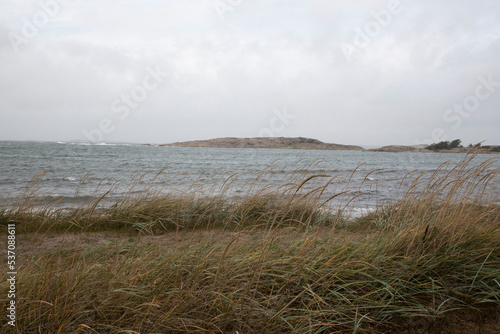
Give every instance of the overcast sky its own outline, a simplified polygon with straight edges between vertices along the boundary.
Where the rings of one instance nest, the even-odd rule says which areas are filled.
[[[0,140],[28,140],[61,141],[80,140],[160,143],[221,137],[254,137],[259,136],[310,137],[333,143],[378,146],[392,144],[414,144],[461,138],[465,144],[486,140],[486,144],[500,144],[500,4],[498,0],[423,0],[417,1],[337,0],[135,0],[0,0]]]

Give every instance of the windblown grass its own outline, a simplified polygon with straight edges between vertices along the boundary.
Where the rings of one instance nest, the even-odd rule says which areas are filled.
[[[296,178],[286,177],[284,184],[251,188],[244,197],[224,196],[224,191],[214,192],[214,196],[199,196],[195,188],[182,194],[166,193],[153,189],[105,208],[98,208],[100,199],[72,210],[55,210],[49,205],[34,211],[28,202],[0,212],[0,223],[16,222],[20,247],[18,274],[17,325],[14,330],[5,324],[1,329],[7,333],[387,333],[456,333],[495,333],[500,331],[500,208],[498,204],[499,169],[493,169],[490,160],[474,166],[472,157],[468,157],[456,166],[443,165],[432,175],[408,175],[412,185],[401,189],[402,198],[360,218],[346,218],[338,212],[357,197],[343,188],[334,194],[325,194],[326,185],[336,181],[336,176],[319,173],[296,173]],[[4,276],[0,284],[2,310],[5,314],[7,284]],[[330,200],[344,196],[341,207],[329,207]],[[224,181],[222,188],[230,185],[236,174]]]

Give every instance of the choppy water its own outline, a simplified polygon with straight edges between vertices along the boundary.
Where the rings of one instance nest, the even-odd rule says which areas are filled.
[[[162,188],[166,191],[172,190],[185,191],[196,181],[198,185],[206,184],[210,186],[196,188],[198,193],[221,188],[226,178],[236,172],[240,172],[239,177],[234,177],[231,193],[236,195],[245,193],[245,185],[255,179],[260,171],[269,170],[258,182],[265,184],[281,184],[295,177],[303,179],[312,174],[344,175],[329,186],[324,196],[329,196],[340,190],[349,189],[353,195],[360,194],[355,203],[359,207],[373,207],[385,201],[397,198],[402,179],[409,171],[432,172],[441,164],[448,161],[455,165],[464,158],[464,154],[392,153],[347,151],[324,151],[302,150],[191,148],[148,146],[134,144],[105,144],[95,145],[79,143],[14,142],[0,142],[0,200],[4,203],[23,193],[35,175],[45,172],[40,178],[40,197],[57,199],[63,205],[77,204],[95,198],[113,187],[117,188],[105,198],[110,202],[123,198],[129,190],[133,179],[137,181],[132,193],[139,193],[146,187]],[[473,164],[478,164],[484,160],[494,158],[493,168],[500,168],[498,156],[480,155],[474,159]],[[306,185],[312,187],[325,179],[319,177]],[[147,173],[140,181],[136,176]],[[368,172],[376,170],[367,177]],[[357,168],[356,174],[350,174]],[[162,170],[158,177],[153,177]]]

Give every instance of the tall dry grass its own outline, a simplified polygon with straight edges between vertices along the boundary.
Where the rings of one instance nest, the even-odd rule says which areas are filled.
[[[500,309],[500,211],[498,194],[499,170],[492,168],[491,160],[476,165],[472,155],[456,166],[444,164],[431,175],[406,175],[412,181],[409,187],[401,188],[402,198],[360,218],[348,218],[338,214],[360,195],[342,187],[334,194],[325,193],[328,185],[337,182],[339,176],[318,172],[315,166],[286,175],[283,183],[270,185],[250,184],[245,196],[236,197],[230,189],[239,175],[232,172],[222,184],[217,184],[212,196],[200,196],[201,185],[195,184],[184,193],[167,193],[154,188],[138,196],[132,191],[124,200],[104,208],[98,208],[108,189],[91,203],[71,210],[53,210],[49,205],[34,211],[28,202],[0,213],[0,223],[16,222],[21,245],[25,239],[25,248],[20,254],[17,325],[14,330],[5,324],[1,329],[7,333],[337,333],[407,333],[425,332],[448,333],[464,331],[467,326],[486,333],[500,330],[500,323],[495,318]],[[0,284],[2,310],[5,314],[7,284],[4,276]],[[265,180],[269,169],[257,177]],[[459,327],[464,317],[471,321]],[[328,205],[340,197],[334,206]]]

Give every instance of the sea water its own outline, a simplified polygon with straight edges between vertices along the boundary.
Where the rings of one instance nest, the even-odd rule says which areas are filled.
[[[313,189],[333,179],[321,196],[328,198],[339,192],[347,192],[357,208],[372,208],[397,199],[420,173],[432,174],[441,164],[449,162],[450,168],[463,160],[466,154],[434,153],[393,153],[362,151],[336,151],[312,150],[204,148],[168,147],[164,146],[135,144],[98,144],[63,142],[28,142],[0,141],[0,202],[7,207],[17,196],[35,197],[39,200],[52,200],[60,206],[71,206],[94,200],[111,189],[102,203],[112,203],[132,195],[139,195],[147,189],[157,189],[162,192],[194,192],[198,195],[213,195],[223,191],[225,195],[241,197],[259,186],[271,185],[277,187],[300,182],[313,175],[318,175],[304,185],[302,191]],[[476,165],[488,159],[494,159],[490,169],[500,168],[500,162],[496,155],[477,155],[470,165]]]

